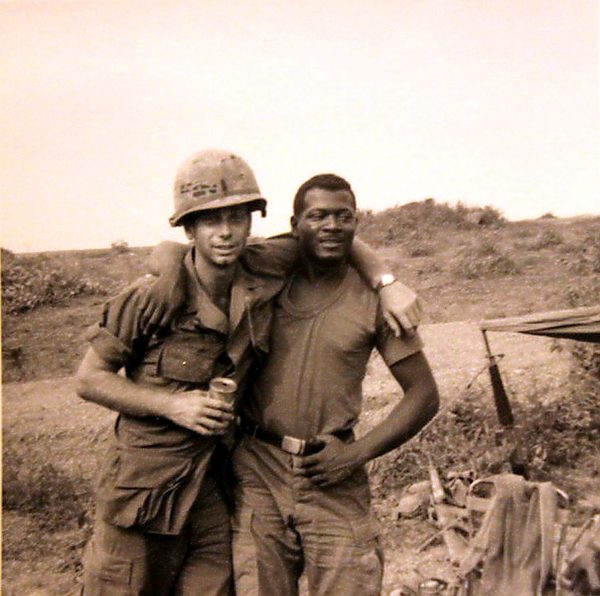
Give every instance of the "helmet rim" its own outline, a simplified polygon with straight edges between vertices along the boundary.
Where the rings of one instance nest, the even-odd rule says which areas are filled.
[[[169,218],[169,222],[172,227],[176,227],[182,225],[184,219],[188,216],[194,213],[203,211],[219,209],[233,206],[246,204],[250,207],[250,211],[260,211],[263,218],[266,216],[266,209],[267,201],[259,194],[252,192],[245,194],[239,194],[220,197],[206,203],[199,205],[199,204],[191,206],[184,210],[176,212]]]
[[[182,225],[182,220],[192,213],[244,204],[248,204],[251,211],[260,210],[264,218],[266,214],[266,201],[261,192],[252,169],[239,155],[220,149],[205,149],[194,154],[186,160],[178,170],[174,182],[174,214],[168,219],[171,226]]]

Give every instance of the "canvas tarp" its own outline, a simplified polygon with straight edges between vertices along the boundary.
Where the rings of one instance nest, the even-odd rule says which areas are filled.
[[[481,329],[485,331],[500,331],[515,332],[559,338],[566,338],[595,343],[600,343],[600,305],[596,306],[545,312],[510,318],[487,320],[480,323]]]

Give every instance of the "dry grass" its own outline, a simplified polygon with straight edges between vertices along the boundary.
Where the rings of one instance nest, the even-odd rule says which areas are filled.
[[[90,534],[93,511],[93,488],[97,471],[103,459],[106,441],[115,415],[102,408],[84,403],[74,395],[70,378],[19,385],[7,385],[3,391],[3,579],[2,594],[26,595],[37,588],[42,588],[52,594],[75,594],[79,574],[82,548]]]

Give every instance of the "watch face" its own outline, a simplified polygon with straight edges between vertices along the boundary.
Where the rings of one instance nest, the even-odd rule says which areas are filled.
[[[384,274],[381,279],[380,287],[384,287],[388,285],[389,285],[395,281],[395,277],[393,275],[389,274]]]

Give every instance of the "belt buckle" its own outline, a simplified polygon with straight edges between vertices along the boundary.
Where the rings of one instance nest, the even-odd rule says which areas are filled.
[[[303,454],[306,446],[306,442],[305,440],[290,436],[284,436],[281,442],[281,448],[285,451],[291,454],[295,455],[299,455]]]

